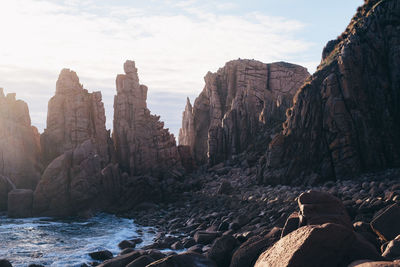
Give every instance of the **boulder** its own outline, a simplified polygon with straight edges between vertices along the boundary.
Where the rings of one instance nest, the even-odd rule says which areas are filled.
[[[387,245],[384,252],[383,252],[382,256],[387,259],[393,259],[400,258],[400,236],[398,236],[395,240],[391,240]]]
[[[257,236],[252,237],[242,244],[234,253],[231,262],[230,267],[253,267],[261,253],[274,244],[280,238],[281,232],[279,228],[273,228],[268,234],[263,237]]]
[[[31,120],[28,107],[24,101],[16,100],[15,94],[9,94],[5,97],[1,87],[0,90],[0,176],[8,177],[12,184],[21,189],[30,189],[34,190],[39,180],[43,168],[41,162],[41,151],[39,138],[39,134],[36,128],[31,125]]]
[[[133,261],[126,266],[129,267],[143,267],[148,265],[155,261],[153,258],[147,255],[143,255]]]
[[[254,143],[254,137],[267,125],[271,130],[275,127],[280,128],[280,124],[284,121],[286,109],[291,106],[293,97],[297,90],[309,75],[306,69],[300,66],[282,62],[267,64],[253,60],[243,60],[239,59],[228,62],[215,73],[208,72],[205,77],[205,85],[203,90],[196,99],[193,107],[188,98],[182,120],[182,127],[179,134],[179,144],[189,146],[196,162],[215,164],[242,152],[247,148],[249,144]]]
[[[108,260],[97,266],[102,267],[125,267],[132,262],[143,255],[143,251],[133,251],[133,252],[118,256],[113,258],[113,259]]]
[[[379,260],[380,256],[372,245],[363,240],[351,230],[342,225],[329,223],[322,225],[314,225],[304,226],[287,235],[281,239],[271,247],[261,254],[256,262],[255,267],[268,266],[326,266],[345,266],[355,260],[364,259]]]
[[[106,121],[104,105],[102,101],[102,97],[101,92],[97,92],[89,93],[80,82],[76,73],[68,69],[63,69],[60,73],[56,85],[56,91],[54,96],[50,99],[48,104],[47,123],[46,128],[40,138],[44,161],[46,165],[50,164],[53,160],[67,151],[72,150],[87,140],[91,139],[96,148],[98,154],[103,162],[103,166],[110,161],[111,156],[109,152],[111,145],[110,133],[106,129],[105,125]]]
[[[79,212],[94,208],[98,205],[101,205],[101,200],[103,196],[101,158],[98,154],[96,146],[91,140],[87,140],[72,150],[66,152],[51,162],[44,172],[34,194],[33,211],[35,215],[48,216],[66,216],[75,215]]]
[[[358,261],[353,262],[347,267],[400,267],[400,261],[395,262],[385,261],[374,261],[364,260],[360,260]]]
[[[114,258],[113,257],[113,253],[107,250],[101,250],[103,251],[98,251],[90,253],[89,254],[89,255],[92,259],[102,261],[110,259]]]
[[[372,228],[377,235],[384,240],[387,241],[395,239],[400,233],[400,208],[398,204],[393,204],[385,209],[382,213],[372,220],[371,225]]]
[[[9,261],[4,259],[0,259],[0,267],[12,267],[12,265]]]
[[[181,254],[169,256],[163,259],[161,259],[146,266],[151,267],[190,267],[217,267],[217,265],[211,260],[199,254],[191,252],[187,252]]]
[[[221,235],[221,233],[220,232],[210,231],[197,231],[194,235],[194,239],[196,243],[206,245],[212,243],[215,239]]]
[[[311,190],[303,193],[298,197],[298,203],[300,210],[300,215],[303,216],[307,225],[315,225],[327,223],[332,223],[344,225],[350,229],[353,229],[353,225],[344,205],[342,204],[341,200],[328,193],[319,191],[315,191]]]
[[[216,239],[212,244],[210,250],[205,254],[208,258],[213,260],[219,267],[229,267],[233,252],[234,249],[239,245],[237,240],[232,236],[228,235],[223,235],[223,236]]]
[[[16,188],[12,181],[8,177],[0,175],[0,211],[6,211],[8,206],[8,194],[11,190],[16,189]]]
[[[282,231],[281,238],[285,236],[295,230],[299,228],[301,223],[301,219],[299,214],[297,212],[293,212],[287,219],[284,226]]]
[[[8,217],[16,218],[20,218],[29,217],[32,215],[33,191],[29,189],[13,189],[8,195]]]

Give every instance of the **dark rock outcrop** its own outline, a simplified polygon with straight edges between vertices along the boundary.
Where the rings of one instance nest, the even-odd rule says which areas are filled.
[[[3,211],[7,210],[8,204],[8,194],[11,190],[16,189],[15,185],[12,182],[8,177],[0,175],[0,211]]]
[[[23,188],[34,189],[40,178],[42,169],[39,136],[37,129],[31,125],[31,121],[27,104],[24,101],[16,100],[16,95],[11,93],[5,96],[1,87],[0,90],[0,175],[8,177],[17,188]]]
[[[399,27],[400,21],[400,2],[395,0],[367,0],[363,6],[359,8],[346,30],[335,42],[329,42],[324,52],[323,59],[316,73],[303,85],[294,98],[294,105],[288,112],[288,116],[281,134],[275,137],[269,146],[262,175],[264,183],[288,183],[297,184],[306,181],[311,183],[334,178],[351,177],[362,172],[380,170],[400,166],[400,35]]]
[[[270,129],[279,126],[284,121],[286,109],[290,107],[295,93],[309,75],[306,69],[300,66],[282,62],[266,64],[253,60],[235,60],[229,62],[216,73],[209,72],[205,77],[205,86],[202,92],[196,99],[193,108],[188,99],[183,116],[179,139],[179,144],[190,146],[196,161],[202,163],[208,162],[214,164],[229,158],[233,155],[244,151],[258,132],[266,126]]]
[[[30,189],[15,189],[8,193],[8,217],[15,218],[31,217],[32,215],[33,193],[34,192]]]
[[[50,100],[48,104],[47,126],[44,132],[41,136],[41,143],[44,161],[47,166],[50,162],[67,151],[75,148],[87,140],[91,139],[96,146],[98,153],[101,157],[104,163],[109,163],[111,156],[111,144],[110,134],[105,125],[106,121],[105,112],[101,92],[96,92],[90,93],[80,84],[79,79],[76,73],[68,69],[63,69],[60,74],[56,84],[56,93]]]
[[[116,80],[117,94],[114,99],[114,107],[113,138],[115,145],[117,159],[123,171],[127,172],[131,175],[139,175],[150,174],[154,176],[161,176],[169,174],[175,170],[183,170],[180,157],[174,136],[168,132],[170,131],[164,128],[164,123],[159,120],[159,116],[151,115],[146,103],[147,95],[147,87],[143,85],[139,84],[139,80],[137,70],[133,61],[126,61],[124,65],[125,74],[118,75]]]

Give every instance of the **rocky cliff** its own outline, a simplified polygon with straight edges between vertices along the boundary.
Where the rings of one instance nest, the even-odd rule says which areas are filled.
[[[179,139],[180,145],[189,145],[197,162],[204,163],[208,162],[212,164],[225,160],[245,150],[257,134],[266,127],[271,129],[284,122],[286,109],[290,107],[295,93],[309,75],[306,69],[300,66],[282,62],[267,64],[253,60],[235,60],[229,62],[216,73],[209,72],[205,77],[205,86],[202,92],[196,99],[193,108],[189,100],[188,100],[183,116]]]
[[[44,132],[41,136],[41,143],[44,160],[46,165],[66,151],[73,149],[85,141],[90,139],[96,144],[98,152],[104,162],[108,164],[111,154],[110,150],[111,146],[110,132],[106,130],[105,124],[106,120],[105,113],[101,92],[96,92],[90,93],[80,84],[79,79],[76,73],[68,69],[63,69],[60,74],[56,84],[56,93],[50,100],[48,106],[47,126]]]
[[[335,40],[328,43],[323,52],[323,57],[317,72],[304,84],[295,97],[293,107],[289,110],[283,132],[274,138],[261,164],[264,168],[260,173],[261,179],[268,183],[288,183],[315,182],[321,180],[352,176],[358,173],[400,166],[400,2],[395,0],[368,0],[358,11],[343,34]]]
[[[40,178],[42,169],[39,139],[39,134],[36,128],[31,126],[31,122],[28,107],[26,103],[20,100],[16,100],[16,94],[8,94],[5,96],[2,88],[0,88],[0,175],[7,177],[19,188],[27,188],[34,189]]]
[[[151,115],[146,103],[148,87],[139,84],[139,80],[137,70],[133,61],[126,61],[124,65],[125,74],[118,75],[116,81],[117,94],[114,100],[113,138],[116,151],[117,159],[122,169],[132,175],[137,175],[150,174],[156,176],[166,175],[175,169],[181,169],[182,167],[180,156],[174,136],[168,132],[170,131],[164,128],[164,123],[159,120],[159,116]]]

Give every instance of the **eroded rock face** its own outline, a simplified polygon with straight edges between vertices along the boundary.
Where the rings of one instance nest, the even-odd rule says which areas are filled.
[[[34,189],[40,178],[42,167],[41,162],[40,145],[38,141],[39,134],[36,128],[31,125],[31,121],[27,104],[24,101],[16,100],[16,94],[8,94],[5,96],[1,87],[0,90],[0,175],[7,177],[19,188]]]
[[[295,93],[309,75],[306,69],[300,66],[282,62],[266,64],[253,60],[237,60],[229,62],[216,73],[209,72],[205,77],[205,86],[202,92],[196,99],[193,108],[188,100],[183,116],[179,139],[180,145],[189,145],[197,162],[214,164],[224,160],[235,154],[242,152],[252,142],[252,138],[261,130],[267,127],[271,129],[279,125],[284,121],[286,109],[290,107]]]
[[[265,183],[293,183],[310,182],[356,175],[361,172],[371,171],[400,166],[400,94],[400,1],[388,1],[368,0],[357,12],[347,29],[336,41],[330,42],[324,50],[323,60],[317,71],[312,77],[299,91],[295,97],[293,106],[288,112],[288,116],[282,133],[274,138],[269,147],[263,172],[263,178]]]
[[[76,73],[68,69],[63,69],[60,74],[56,84],[56,94],[50,100],[48,106],[47,127],[41,137],[41,143],[44,159],[46,165],[66,151],[73,149],[87,140],[91,139],[97,147],[98,153],[101,156],[104,163],[110,162],[110,133],[106,130],[105,123],[106,122],[105,113],[101,92],[96,92],[90,93],[80,84],[79,79]]]
[[[87,140],[74,149],[68,150],[51,162],[44,172],[42,177],[34,193],[33,210],[33,215],[50,216],[67,216],[74,215],[78,212],[82,212],[93,207],[95,205],[100,204],[99,200],[103,197],[101,158],[97,152],[97,147],[93,144],[91,140]]]
[[[174,136],[168,132],[170,131],[164,128],[164,123],[159,120],[159,116],[151,115],[146,103],[147,95],[147,87],[140,84],[136,67],[134,61],[126,61],[124,65],[125,74],[118,75],[116,80],[117,94],[114,99],[113,139],[115,144],[117,160],[121,166],[122,170],[127,172],[131,175],[139,175],[150,174],[156,176],[161,176],[173,170],[182,168],[180,157]]]

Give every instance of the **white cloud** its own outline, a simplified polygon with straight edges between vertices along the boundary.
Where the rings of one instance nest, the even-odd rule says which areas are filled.
[[[149,98],[155,97],[159,93],[166,93],[177,97],[168,98],[171,103],[164,108],[153,108],[158,104],[149,99],[149,107],[159,111],[167,126],[171,125],[171,129],[176,135],[180,121],[176,122],[184,107],[186,95],[194,96],[200,92],[203,86],[203,77],[208,70],[215,71],[227,61],[238,58],[252,58],[267,62],[290,59],[295,55],[305,51],[312,45],[293,36],[305,26],[301,23],[293,20],[254,13],[237,16],[216,14],[205,8],[196,7],[197,1],[182,1],[174,14],[153,14],[144,9],[134,7],[114,6],[96,6],[94,1],[83,2],[72,0],[57,4],[53,1],[16,0],[14,1],[2,1],[0,5],[0,87],[5,87],[8,92],[17,92],[17,96],[27,101],[30,107],[33,123],[42,129],[46,120],[47,101],[54,93],[56,80],[60,70],[65,67],[75,70],[86,88],[92,91],[101,89],[106,107],[109,128],[112,123],[112,104],[115,91],[115,76],[122,71],[122,64],[128,58],[136,61],[141,82],[149,86]]]

